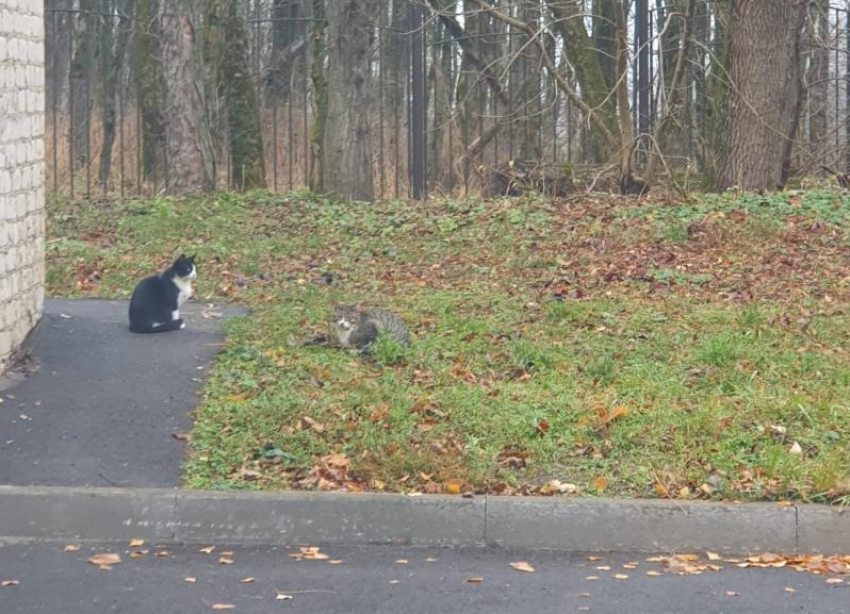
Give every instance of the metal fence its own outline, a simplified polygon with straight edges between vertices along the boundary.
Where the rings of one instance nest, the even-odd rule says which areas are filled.
[[[560,173],[596,161],[585,116],[555,84],[531,52],[527,33],[477,12],[463,14],[461,1],[450,17],[464,30],[459,34],[420,0],[387,0],[375,17],[372,69],[374,99],[364,109],[370,116],[375,193],[379,198],[424,197],[430,194],[486,189],[490,170],[515,160]],[[56,193],[74,197],[122,197],[167,191],[167,156],[161,126],[145,117],[146,77],[135,61],[141,38],[152,34],[152,21],[137,13],[134,0],[103,0],[81,4],[79,0],[46,0],[48,183]],[[305,0],[246,0],[243,14],[254,81],[259,101],[268,189],[275,191],[293,191],[310,185],[315,88],[311,76],[316,67],[309,40],[310,27],[323,23],[312,16]],[[823,164],[844,169],[850,165],[850,22],[846,6],[832,6],[823,18],[813,10],[804,33],[805,104],[795,150],[797,168],[804,174]],[[664,91],[670,61],[681,41],[666,21],[673,7],[636,0],[629,5],[630,70],[628,76],[635,133],[648,135],[664,110]],[[685,77],[684,110],[665,149],[672,167],[705,164],[706,79],[718,42],[718,24],[708,0],[698,8],[692,52]],[[575,86],[575,72],[563,51],[564,40],[550,26],[544,2],[502,0],[494,4],[509,15],[542,24],[546,44],[564,77]],[[216,132],[216,188],[231,185],[235,169],[229,168],[228,134]],[[603,27],[595,32],[589,1],[586,22],[594,44],[601,48],[614,43]],[[462,45],[474,45],[486,64],[487,74],[466,60]],[[499,79],[497,88],[487,78]]]

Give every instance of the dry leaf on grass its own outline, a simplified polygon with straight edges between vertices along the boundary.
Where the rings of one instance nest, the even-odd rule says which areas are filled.
[[[121,562],[121,558],[120,555],[113,553],[102,553],[93,556],[87,560],[90,563],[99,566],[107,566],[116,564]]]
[[[522,561],[518,562],[513,562],[509,564],[513,569],[524,572],[531,573],[535,571],[535,570],[529,563]]]

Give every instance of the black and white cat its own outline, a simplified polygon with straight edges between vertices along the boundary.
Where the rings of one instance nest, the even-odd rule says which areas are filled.
[[[173,264],[160,275],[145,278],[136,286],[131,299],[129,308],[130,330],[135,333],[151,333],[171,331],[184,328],[185,324],[179,314],[179,308],[192,294],[191,281],[197,277],[194,255],[188,258],[182,254]]]

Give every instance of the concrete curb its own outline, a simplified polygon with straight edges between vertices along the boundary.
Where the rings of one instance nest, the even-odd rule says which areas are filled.
[[[360,545],[471,546],[591,551],[655,552],[712,550],[727,554],[766,552],[850,553],[850,511],[812,505],[782,506],[767,503],[733,504],[647,500],[574,499],[557,498],[409,496],[392,494],[211,492],[179,490],[0,486],[0,541],[123,541],[135,536],[157,543],[260,545]]]

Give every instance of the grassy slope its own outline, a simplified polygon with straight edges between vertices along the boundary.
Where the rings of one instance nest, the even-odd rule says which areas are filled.
[[[344,205],[299,197],[221,195],[205,201],[144,200],[120,204],[55,204],[51,207],[48,282],[52,295],[128,297],[133,281],[162,267],[178,250],[199,253],[200,298],[206,302],[239,301],[252,306],[255,316],[235,322],[198,412],[186,478],[192,486],[339,488],[374,490],[545,492],[575,484],[579,492],[639,496],[839,499],[850,495],[848,327],[848,222],[850,199],[826,191],[771,197],[714,198],[670,207],[586,198],[561,206],[541,201],[445,201],[423,204]],[[409,351],[383,343],[370,363],[332,348],[302,347],[301,342],[325,331],[332,300],[357,300],[400,312],[418,337]]]

